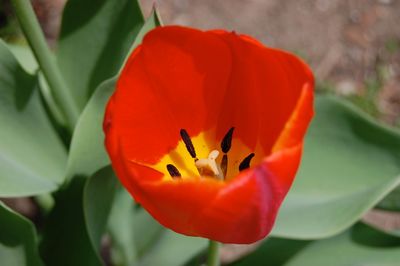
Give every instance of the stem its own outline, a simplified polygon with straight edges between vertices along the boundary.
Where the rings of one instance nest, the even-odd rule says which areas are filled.
[[[209,240],[208,255],[207,266],[219,266],[220,264],[219,254],[220,252],[220,243],[217,242],[212,240]]]
[[[29,0],[11,0],[12,3],[24,34],[47,81],[54,97],[55,102],[60,106],[61,111],[65,117],[69,128],[72,130],[79,116],[79,109],[70,92],[66,85],[59,69],[47,44],[44,36],[30,2]]]

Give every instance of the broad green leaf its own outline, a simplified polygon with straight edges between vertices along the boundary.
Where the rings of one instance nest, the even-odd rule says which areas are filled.
[[[29,46],[24,45],[12,44],[7,44],[7,45],[25,71],[31,74],[34,74],[38,69],[38,65],[36,60]]]
[[[111,1],[103,0],[69,0],[66,5],[63,16],[59,43],[58,46],[57,57],[60,68],[75,98],[79,107],[83,109],[87,101],[101,82],[116,75],[128,52],[137,34],[144,22],[143,17],[138,4],[136,0],[115,0]]]
[[[169,230],[164,230],[164,231],[158,240],[154,245],[143,257],[138,265],[142,266],[165,265],[172,265],[176,266],[183,265],[192,258],[204,250],[207,246],[208,242],[206,239],[191,237],[186,236],[175,233]]]
[[[386,266],[395,266],[399,265],[400,257],[400,238],[387,235],[361,224],[354,227],[353,229],[333,238],[314,242],[309,245],[296,255],[286,266],[301,266],[305,265],[312,266],[318,266],[322,265],[327,266],[367,265]]]
[[[37,78],[25,72],[3,42],[0,41],[0,122],[1,126],[0,135],[0,197],[29,196],[54,191],[63,181],[66,161],[66,152],[48,118],[40,100],[37,83]]]
[[[39,266],[43,265],[39,256],[37,245],[36,232],[32,223],[20,215],[16,213],[7,207],[0,201],[0,223],[1,227],[0,234],[0,264],[6,266]]]
[[[83,205],[86,226],[90,239],[95,250],[99,253],[100,251],[100,243],[107,224],[108,219],[114,199],[118,184],[117,179],[110,165],[108,166],[98,171],[98,172],[88,179],[84,191]]]
[[[102,264],[92,244],[90,236],[87,230],[83,207],[83,195],[85,183],[88,179],[85,177],[74,177],[68,184],[68,186],[58,191],[55,195],[55,204],[46,221],[40,248],[41,255],[46,265],[69,266],[76,265],[97,266]]]
[[[147,253],[160,238],[163,233],[166,229],[163,227],[156,221],[143,209],[137,206],[129,193],[122,187],[118,191],[112,210],[108,226],[112,242],[113,250],[112,254],[114,264],[119,265],[136,265],[137,261]]]
[[[65,125],[66,123],[61,111],[60,112],[59,107],[54,100],[49,87],[46,80],[42,74],[40,70],[37,62],[30,47],[26,45],[22,45],[12,44],[8,43],[7,45],[25,71],[31,74],[37,74],[39,79],[39,85],[41,93],[45,101],[56,121],[60,123],[61,125]]]
[[[383,199],[377,206],[379,208],[392,211],[400,211],[400,187],[398,187],[394,190]]]
[[[83,265],[87,266],[96,265],[102,265],[101,259],[99,255],[101,238],[105,230],[111,208],[118,183],[112,169],[108,166],[96,172],[93,176],[89,178],[78,176],[74,178],[61,190],[55,194],[55,205],[49,215],[45,228],[41,245],[41,253],[47,265]]]
[[[395,266],[399,265],[400,257],[400,238],[394,237],[383,233],[362,224],[358,224],[349,230],[337,236],[327,239],[315,241],[298,241],[272,238],[265,241],[258,250],[237,262],[230,265],[233,266],[256,265],[291,266],[357,266],[355,265]]]
[[[13,44],[8,43],[7,45],[25,71],[30,74],[34,74],[38,73],[39,81],[39,86],[43,97],[45,101],[56,121],[63,125],[67,124],[62,114],[54,100],[49,87],[46,80],[40,71],[38,64],[34,56],[32,51],[29,46],[25,45]]]
[[[134,218],[134,240],[137,251],[138,257],[141,258],[150,252],[150,251],[156,243],[162,239],[162,235],[168,230],[158,223],[147,211],[142,208],[136,210]]]
[[[313,239],[331,236],[340,232],[356,222],[362,215],[377,203],[400,183],[400,133],[376,123],[349,104],[344,103],[334,97],[322,96],[316,100],[316,114],[306,138],[303,158],[299,172],[292,188],[284,202],[273,231],[273,236],[302,239]]]
[[[116,78],[108,80],[101,84],[92,97],[85,108],[80,117],[75,128],[72,139],[70,149],[70,153],[68,158],[67,171],[67,178],[70,178],[75,175],[79,175],[90,176],[99,169],[109,164],[110,163],[104,147],[104,134],[102,128],[103,119],[105,110],[106,103],[112,94],[115,86]]]
[[[138,254],[138,247],[136,247],[134,235],[135,215],[135,205],[133,200],[129,193],[121,186],[116,195],[111,212],[109,221],[108,228],[111,239],[111,254],[112,260],[115,265],[126,266],[131,265],[135,265]],[[152,231],[153,226],[150,223],[144,231],[147,232]],[[149,234],[143,241],[144,242],[152,238]]]
[[[104,147],[104,136],[102,126],[106,103],[113,92],[117,78],[115,77],[102,83],[90,99],[77,123],[72,139],[69,157],[68,159],[67,176],[70,177],[77,174],[89,176],[102,167],[106,166],[110,163]],[[159,25],[160,21],[154,10],[149,18],[148,18],[138,34],[136,39],[130,50],[132,50],[141,43],[143,36],[150,30]]]

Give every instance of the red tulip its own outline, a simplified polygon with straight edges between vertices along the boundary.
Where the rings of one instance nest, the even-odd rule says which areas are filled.
[[[206,32],[177,26],[158,27],[146,35],[142,43],[130,56],[119,78],[116,89],[107,106],[104,122],[105,144],[115,170],[121,182],[137,201],[156,219],[163,225],[179,233],[191,236],[199,236],[226,243],[250,243],[263,238],[271,231],[279,208],[293,181],[300,161],[304,134],[313,115],[313,76],[309,68],[295,56],[283,51],[266,47],[250,37],[220,30]]]

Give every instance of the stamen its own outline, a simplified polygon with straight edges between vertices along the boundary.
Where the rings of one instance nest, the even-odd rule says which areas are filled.
[[[183,141],[185,144],[186,148],[191,156],[192,158],[196,159],[196,153],[192,142],[189,135],[185,129],[181,129],[180,132],[181,137]]]
[[[180,178],[181,176],[180,172],[179,171],[174,165],[170,164],[168,164],[167,167],[167,169],[172,178]]]
[[[231,146],[233,131],[234,131],[234,127],[233,127],[229,129],[229,130],[224,137],[221,143],[221,148],[224,153],[226,153],[230,150]]]
[[[255,155],[256,154],[252,153],[250,154],[245,158],[243,160],[240,164],[239,167],[239,171],[245,170],[246,169],[250,167],[250,164],[251,160]]]
[[[225,154],[224,154],[221,161],[221,169],[224,176],[228,175],[227,174],[228,162],[228,156]]]

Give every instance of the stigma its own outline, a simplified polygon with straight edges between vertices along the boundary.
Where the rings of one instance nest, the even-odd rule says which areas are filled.
[[[217,159],[219,155],[219,151],[218,150],[215,150],[211,151],[207,158],[195,160],[195,164],[201,176],[213,176],[217,178],[217,179],[224,180],[224,175],[221,169],[220,165],[217,164],[216,159]]]

